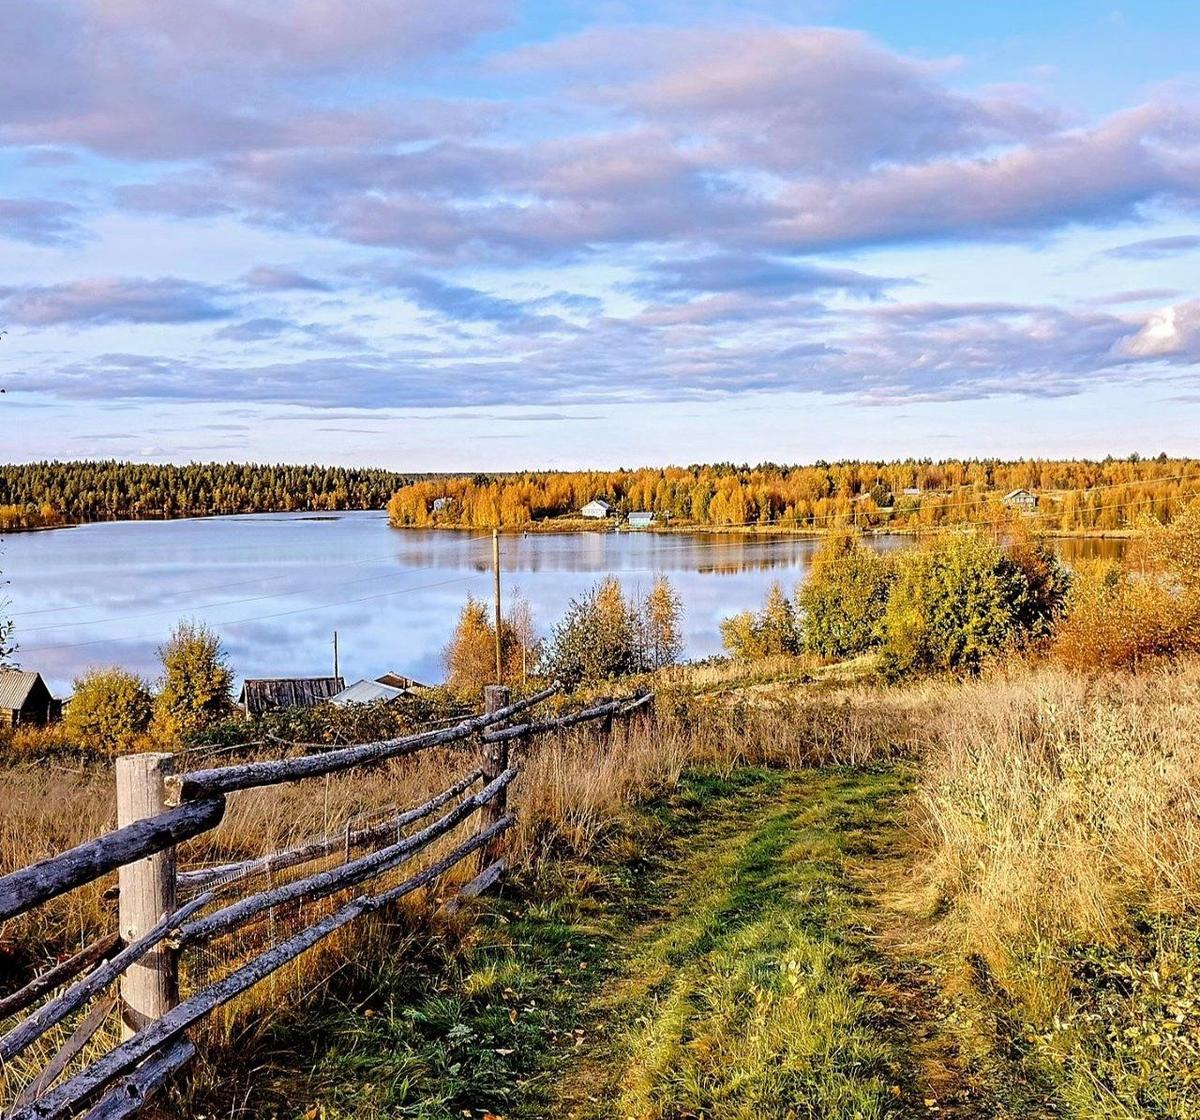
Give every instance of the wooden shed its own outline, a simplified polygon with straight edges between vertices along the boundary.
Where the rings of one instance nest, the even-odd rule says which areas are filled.
[[[290,678],[258,678],[245,680],[237,701],[247,716],[257,716],[265,712],[297,707],[310,708],[333,697],[345,688],[344,678],[334,677]]]
[[[41,726],[58,719],[61,713],[61,704],[51,694],[40,674],[32,671],[0,670],[0,726],[15,727],[22,724],[30,724]]]

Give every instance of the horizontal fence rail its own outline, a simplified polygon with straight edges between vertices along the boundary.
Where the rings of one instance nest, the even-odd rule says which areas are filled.
[[[604,739],[614,719],[652,710],[653,693],[611,700],[553,718],[512,721],[557,693],[554,685],[510,704],[506,687],[487,688],[485,711],[445,727],[385,741],[327,750],[323,754],[245,763],[174,776],[171,756],[124,756],[124,817],[145,815],[107,834],[0,878],[0,922],[120,868],[120,906],[120,929],[87,945],[0,1000],[0,1022],[42,1003],[0,1037],[0,1072],[58,1029],[69,1036],[26,1085],[0,1120],[53,1120],[86,1114],[83,1120],[115,1120],[132,1115],[197,1052],[187,1033],[196,1023],[354,921],[435,883],[468,857],[478,858],[480,871],[446,906],[452,909],[499,879],[506,865],[500,842],[516,821],[507,797],[520,768],[509,763],[509,745],[595,721]],[[175,871],[175,847],[221,824],[228,793],[340,773],[468,740],[476,742],[480,763],[412,809],[386,809],[383,819],[311,839],[264,856]],[[178,999],[178,956],[264,919],[305,920],[304,905],[357,889],[361,892],[220,977]],[[115,1009],[121,1010],[125,1039],[68,1077]],[[395,885],[363,889],[366,883],[386,877],[425,854],[429,862]],[[259,876],[268,876],[267,888],[221,904],[223,891]],[[326,865],[283,883],[270,882],[275,873],[324,860]],[[453,834],[474,817],[474,831],[464,840]],[[264,933],[255,931],[249,944],[261,943]],[[120,992],[104,994],[118,980]]]

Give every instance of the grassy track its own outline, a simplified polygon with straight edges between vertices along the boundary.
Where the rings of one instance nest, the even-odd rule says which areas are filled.
[[[634,833],[614,844],[614,860],[600,869],[564,866],[560,883],[542,885],[537,900],[491,905],[480,936],[464,957],[425,946],[419,959],[397,960],[395,972],[351,981],[313,1017],[281,1034],[277,1074],[254,1087],[251,1115],[349,1120],[477,1118],[619,1120],[872,1120],[889,1117],[961,1115],[962,1080],[939,1042],[934,1001],[923,996],[923,981],[877,953],[871,927],[876,915],[863,888],[863,874],[893,846],[904,777],[896,770],[832,769],[790,773],[746,769],[725,777],[691,775],[675,798],[640,810]]]

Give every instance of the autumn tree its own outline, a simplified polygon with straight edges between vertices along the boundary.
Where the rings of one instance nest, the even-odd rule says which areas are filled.
[[[64,714],[64,729],[70,740],[82,749],[112,755],[134,750],[146,734],[153,714],[153,700],[147,684],[134,674],[115,666],[91,669],[74,681],[72,698]]]
[[[674,663],[682,652],[684,641],[681,627],[683,612],[682,600],[665,575],[658,575],[642,605],[642,616],[645,635],[645,648],[650,667],[657,668]]]
[[[443,653],[448,688],[465,699],[478,702],[486,685],[498,683],[522,684],[539,657],[537,636],[531,609],[525,600],[516,595],[501,620],[501,653],[502,681],[496,682],[496,653],[493,608],[481,600],[469,597],[461,612],[451,639]]]
[[[160,690],[156,698],[151,731],[161,743],[177,743],[199,732],[209,723],[225,714],[232,705],[232,675],[226,654],[217,635],[205,624],[193,621],[183,621],[178,624],[165,644],[159,647],[158,653],[163,669]]]
[[[643,626],[636,604],[626,599],[618,579],[609,575],[583,596],[571,601],[563,618],[554,629],[545,651],[542,668],[544,674],[568,687],[610,679],[642,671],[646,666]]]
[[[853,657],[874,647],[882,640],[881,627],[895,568],[888,559],[863,543],[861,536],[847,529],[828,534],[815,553],[805,580],[798,590],[797,599],[802,615],[801,624],[805,649],[822,657]]]
[[[721,624],[722,644],[732,655],[744,660],[753,660],[766,657],[800,653],[801,639],[795,608],[777,581],[769,590],[761,610],[757,612],[746,611],[725,619]]]

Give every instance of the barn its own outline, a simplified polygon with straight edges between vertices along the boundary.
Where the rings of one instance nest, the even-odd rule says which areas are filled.
[[[41,726],[58,719],[61,713],[61,703],[53,697],[40,674],[36,672],[13,670],[0,670],[0,726],[15,727],[26,723]]]
[[[345,688],[344,677],[284,678],[258,678],[245,680],[237,702],[247,716],[257,716],[266,712],[298,707],[310,708],[330,699]]]

